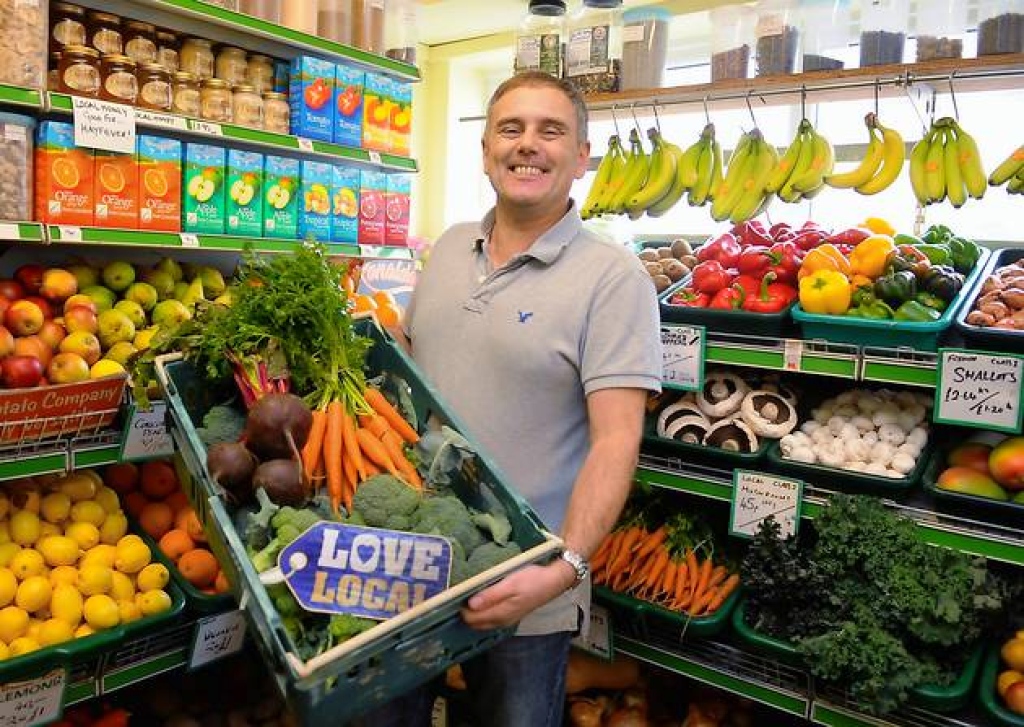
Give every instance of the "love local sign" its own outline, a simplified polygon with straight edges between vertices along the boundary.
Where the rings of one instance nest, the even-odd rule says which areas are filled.
[[[289,588],[305,610],[326,613],[346,613],[367,618],[382,620],[395,616],[444,591],[448,586],[452,554],[451,543],[443,537],[323,522],[311,527],[281,551],[277,562]]]

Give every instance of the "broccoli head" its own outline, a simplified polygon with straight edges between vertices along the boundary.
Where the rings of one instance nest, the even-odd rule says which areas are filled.
[[[356,489],[353,499],[353,509],[360,514],[367,525],[373,527],[383,527],[390,516],[410,516],[420,503],[421,497],[418,492],[397,478],[387,474],[379,474],[365,480]]]
[[[521,553],[520,547],[514,543],[509,543],[505,545],[500,545],[494,542],[486,542],[471,551],[466,563],[468,572],[468,577],[479,574]]]
[[[328,628],[335,643],[340,643],[358,634],[376,626],[378,622],[373,620],[349,614],[336,614],[331,616]]]
[[[485,542],[485,538],[471,519],[471,514],[465,505],[455,496],[432,497],[422,501],[411,517],[411,528],[413,532],[429,534],[438,534],[459,542],[464,552],[469,553]]]
[[[391,514],[385,521],[381,527],[389,530],[402,531],[409,531],[411,524],[409,516]]]
[[[197,435],[202,443],[208,447],[216,443],[233,442],[238,441],[244,429],[246,421],[245,415],[233,407],[225,405],[215,405],[202,417],[202,426],[196,428]]]
[[[246,518],[246,543],[251,554],[266,547],[272,537],[271,529],[273,516],[279,511],[279,506],[273,503],[263,488],[258,488],[255,494],[259,508],[258,512],[248,514]]]

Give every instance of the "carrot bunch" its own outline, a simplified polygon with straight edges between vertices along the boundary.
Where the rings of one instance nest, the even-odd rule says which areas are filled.
[[[415,430],[378,389],[368,385],[358,402],[349,397],[350,405],[338,397],[314,410],[311,431],[302,452],[302,464],[306,480],[313,488],[325,485],[335,513],[342,505],[350,513],[355,490],[364,480],[385,471],[416,489],[422,489],[422,480],[406,453],[405,447],[416,443],[419,438]]]

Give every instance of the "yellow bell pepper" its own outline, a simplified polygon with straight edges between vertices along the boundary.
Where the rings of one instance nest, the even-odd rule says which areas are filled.
[[[883,274],[891,255],[895,253],[896,249],[893,239],[887,235],[875,234],[858,243],[851,252],[849,260],[851,271],[854,275],[862,275],[872,279],[879,277]]]
[[[873,280],[870,278],[862,274],[853,274],[850,278],[850,289],[852,293],[862,287],[869,287],[873,286]]]
[[[827,270],[823,269],[815,272],[801,279],[799,283],[799,300],[802,307],[806,312],[816,314],[829,314],[838,315],[846,313],[850,306],[851,298],[850,281],[844,274],[835,270]]]
[[[868,217],[862,222],[861,226],[866,228],[877,234],[882,234],[890,236],[894,236],[896,231],[892,224],[883,218],[875,217]]]
[[[839,272],[847,276],[850,272],[850,263],[843,254],[832,244],[826,243],[812,249],[805,256],[798,274],[798,279],[802,279],[820,270],[830,270]]]

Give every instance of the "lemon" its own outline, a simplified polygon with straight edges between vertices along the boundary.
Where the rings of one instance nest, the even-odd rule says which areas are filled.
[[[0,522],[0,544],[5,544],[12,541],[10,534],[9,525],[9,520],[3,518]]]
[[[18,587],[18,583],[17,579],[11,570],[5,567],[0,569],[0,607],[9,605],[14,599]]]
[[[119,547],[130,544],[145,544],[145,541],[138,535],[132,533],[124,536],[116,542],[116,546]]]
[[[9,644],[15,639],[25,634],[29,624],[29,616],[25,611],[13,605],[10,605],[0,609],[0,640]]]
[[[23,580],[31,576],[40,575],[45,567],[45,562],[42,554],[35,550],[30,548],[23,548],[11,558],[9,565],[10,569],[19,580]]]
[[[51,566],[67,566],[74,565],[79,559],[79,544],[73,538],[62,535],[53,535],[40,540],[36,547],[43,556],[46,563]]]
[[[97,489],[105,485],[100,473],[94,469],[85,469],[76,472],[76,474],[80,475],[92,481]]]
[[[2,641],[0,641],[0,662],[10,657],[10,653],[9,649],[6,644]]]
[[[91,596],[108,593],[112,585],[112,571],[110,567],[103,565],[90,565],[80,567],[78,577],[78,589],[83,595]]]
[[[23,546],[29,546],[35,543],[39,536],[40,532],[40,522],[38,517],[35,513],[28,510],[19,510],[10,517],[9,523],[10,535],[12,540]]]
[[[120,624],[129,623],[140,619],[143,615],[141,608],[133,599],[126,599],[117,602],[119,612]]]
[[[108,513],[99,528],[100,542],[108,544],[115,544],[124,536],[128,528],[128,521],[126,515],[120,511]]]
[[[76,639],[85,637],[95,633],[95,629],[94,629],[86,623],[82,623],[74,630],[74,636]]]
[[[140,540],[136,542],[131,542],[117,546],[117,556],[114,563],[114,567],[123,573],[132,574],[137,573],[150,563],[152,556],[149,547]]]
[[[100,542],[100,533],[98,527],[94,524],[90,522],[72,522],[67,525],[64,534],[74,539],[82,550],[88,550],[92,548]]]
[[[18,510],[22,510],[29,511],[38,515],[40,509],[41,499],[41,495],[37,488],[37,484],[31,483],[20,487],[13,492],[11,496],[12,513]]]
[[[145,592],[157,589],[162,589],[168,582],[170,575],[168,570],[162,563],[150,563],[141,570],[136,577],[136,584],[139,590]]]
[[[117,513],[121,511],[121,504],[117,493],[112,489],[104,485],[98,488],[97,492],[93,500],[102,507],[107,514]]]
[[[112,569],[117,552],[115,547],[109,544],[103,544],[101,543],[94,546],[83,554],[78,565],[80,569],[86,565],[103,565]]]
[[[23,636],[15,639],[9,644],[9,656],[12,658],[40,649],[40,645],[38,641],[27,636]]]
[[[58,584],[53,589],[50,604],[51,616],[67,623],[70,627],[74,628],[80,623],[83,613],[83,596],[73,584]]]
[[[67,565],[55,566],[50,572],[49,577],[51,585],[55,586],[59,584],[65,584],[73,586],[77,585],[78,574],[78,570],[75,566]]]
[[[51,492],[42,498],[40,510],[44,520],[51,523],[62,523],[69,517],[72,503],[70,498],[66,493],[60,492]]]
[[[88,597],[85,601],[83,608],[83,614],[88,624],[95,630],[110,628],[118,624],[120,618],[118,605],[110,596],[103,594],[96,594]]]
[[[38,618],[32,617],[30,616],[24,636],[34,641],[38,641],[39,630],[43,622]]]
[[[62,492],[68,495],[73,502],[85,501],[94,497],[100,483],[95,480],[92,476],[84,472],[69,475],[58,482],[57,489]]]
[[[6,542],[0,543],[0,566],[4,567],[8,566],[13,556],[21,550],[21,546],[16,543],[8,541]]]
[[[140,594],[137,600],[139,607],[143,614],[148,616],[164,612],[170,609],[172,605],[172,601],[169,595],[163,590],[158,589],[144,592]]]
[[[114,569],[111,571],[112,581],[108,594],[117,601],[126,600],[130,600],[134,598],[136,591],[136,587],[131,577]]]
[[[39,540],[41,540],[47,537],[64,534],[61,527],[57,524],[41,521]]]
[[[16,605],[28,612],[33,613],[49,605],[52,594],[52,587],[48,578],[41,575],[26,578],[18,587],[15,598]]]
[[[50,618],[43,622],[39,630],[38,640],[41,646],[46,646],[74,639],[73,626],[61,619],[57,618]]]
[[[94,500],[90,499],[76,502],[72,505],[70,515],[73,522],[87,522],[92,524],[98,528],[103,522],[106,516],[106,512],[102,506]]]

